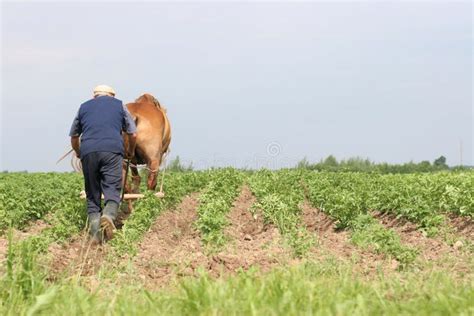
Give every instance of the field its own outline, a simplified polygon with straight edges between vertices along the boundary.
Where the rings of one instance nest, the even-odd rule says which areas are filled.
[[[150,194],[136,202],[132,214],[121,214],[115,238],[103,246],[91,247],[87,240],[85,202],[78,197],[83,185],[81,175],[52,173],[34,174],[6,173],[0,175],[0,254],[1,260],[0,315],[154,314],[178,315],[187,314],[220,315],[292,315],[296,314],[351,315],[474,315],[474,171],[397,174],[341,172],[319,172],[302,169],[245,171],[228,168],[203,171],[166,173],[165,198],[159,199]]]

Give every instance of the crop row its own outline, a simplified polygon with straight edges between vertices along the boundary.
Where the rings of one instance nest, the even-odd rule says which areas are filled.
[[[235,169],[228,168],[220,170],[214,172],[210,178],[208,183],[199,197],[198,218],[196,222],[196,226],[201,233],[201,238],[205,245],[218,248],[226,242],[226,237],[223,230],[228,224],[227,216],[226,216],[239,192],[240,187],[243,179],[243,174]]]
[[[261,209],[265,223],[273,223],[279,230],[293,251],[295,256],[303,256],[310,248],[314,242],[313,238],[301,223],[301,212],[300,205],[304,200],[304,192],[300,183],[302,178],[302,170],[284,170],[276,172],[272,172],[267,170],[261,170],[252,175],[249,179],[250,188],[257,199],[255,209]]]
[[[82,186],[82,178],[76,174],[39,173],[35,174],[4,174],[0,175],[0,233],[5,231],[9,227],[20,229],[24,228],[30,221],[43,218],[49,213],[53,214],[65,208],[69,208],[77,198]]]
[[[168,173],[164,186],[166,194],[165,198],[161,199],[156,198],[153,194],[147,193],[146,197],[135,204],[135,208],[129,218],[125,223],[122,230],[118,231],[112,242],[112,247],[120,251],[125,251],[129,253],[136,251],[136,243],[151,225],[154,219],[165,209],[175,205],[187,194],[193,191],[197,190],[205,184],[207,180],[208,173],[204,172],[195,172],[191,173]],[[31,236],[16,247],[27,248],[29,251],[40,252],[46,251],[51,243],[65,240],[84,229],[87,219],[86,206],[84,200],[79,199],[78,193],[82,184],[82,177],[75,175],[72,179],[65,175],[61,175],[64,179],[68,178],[70,186],[67,193],[60,190],[56,191],[53,187],[47,191],[50,196],[62,196],[55,203],[55,210],[48,219],[50,225],[38,234]]]
[[[148,192],[144,198],[136,202],[134,206],[134,210],[125,222],[121,230],[117,232],[114,238],[111,242],[112,247],[120,254],[125,253],[133,255],[137,253],[137,243],[151,226],[157,217],[166,209],[176,206],[182,199],[186,195],[193,192],[198,191],[208,182],[211,176],[211,172],[187,172],[179,173],[171,173],[167,174],[164,184],[165,197],[161,199],[157,198],[152,192]]]
[[[365,213],[373,210],[392,213],[418,224],[421,229],[432,235],[437,233],[438,229],[445,219],[444,212],[451,212],[467,216],[474,216],[474,173],[446,173],[425,174],[389,175],[354,173],[308,173],[308,183],[314,206],[328,208],[328,202],[330,205],[328,210],[338,221],[339,226],[343,227],[350,226],[355,213]]]

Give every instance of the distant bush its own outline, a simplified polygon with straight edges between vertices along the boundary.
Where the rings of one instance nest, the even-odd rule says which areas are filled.
[[[179,156],[175,156],[177,157],[172,160],[171,160],[167,167],[167,170],[175,172],[181,172],[192,171],[193,169],[192,163],[191,163],[188,165],[184,165],[181,161]]]

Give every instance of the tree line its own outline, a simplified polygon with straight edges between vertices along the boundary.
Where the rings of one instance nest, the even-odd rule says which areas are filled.
[[[433,162],[426,160],[419,162],[415,162],[411,161],[406,163],[398,164],[390,164],[385,162],[381,163],[377,163],[367,159],[356,157],[338,161],[333,155],[331,155],[315,163],[311,163],[305,158],[299,162],[296,167],[311,170],[322,171],[345,172],[366,172],[389,173],[414,173],[421,172],[421,173],[442,171],[447,170],[459,170],[470,169],[470,167],[462,166],[458,166],[452,167],[448,166],[446,156],[441,156],[433,160]]]

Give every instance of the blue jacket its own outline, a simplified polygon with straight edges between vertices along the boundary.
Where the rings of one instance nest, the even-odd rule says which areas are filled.
[[[124,155],[124,147],[122,134],[122,130],[129,134],[136,133],[136,126],[127,109],[123,104],[122,101],[109,96],[100,96],[86,102],[81,105],[76,117],[73,122],[70,133],[70,137],[81,135],[81,142],[80,153],[81,159],[91,152],[96,152],[100,151],[116,153]]]

